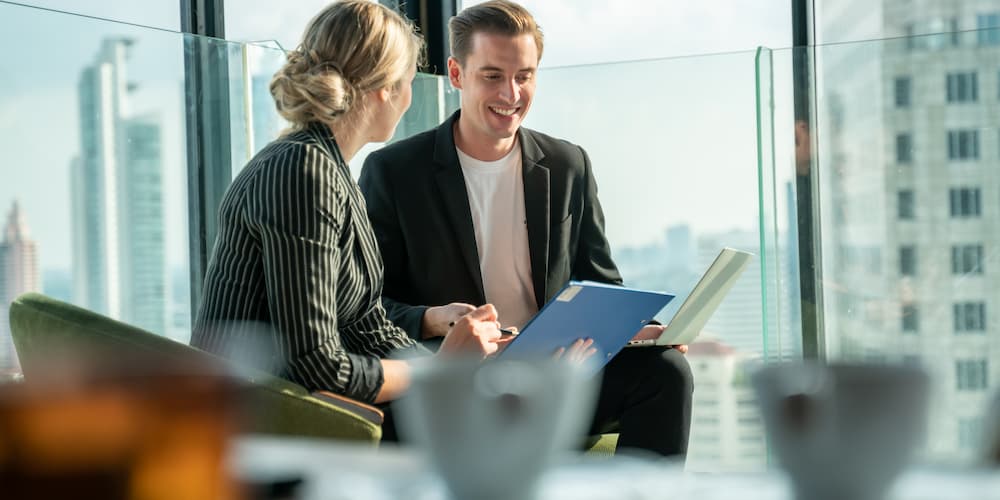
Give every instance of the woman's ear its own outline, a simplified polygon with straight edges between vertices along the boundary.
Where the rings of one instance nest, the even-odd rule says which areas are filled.
[[[390,88],[383,88],[375,91],[375,97],[380,101],[384,103],[389,101],[392,94]]]

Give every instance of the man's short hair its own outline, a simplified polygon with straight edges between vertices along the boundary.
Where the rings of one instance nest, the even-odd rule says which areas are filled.
[[[472,40],[474,33],[484,33],[517,36],[528,34],[533,36],[540,60],[543,50],[543,34],[532,15],[523,6],[508,0],[492,0],[464,9],[449,20],[450,47],[452,55],[462,66],[471,50]]]

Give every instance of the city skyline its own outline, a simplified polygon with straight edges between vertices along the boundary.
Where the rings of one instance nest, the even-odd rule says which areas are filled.
[[[12,341],[9,320],[9,304],[18,296],[24,293],[40,291],[40,272],[38,266],[38,245],[31,239],[26,217],[21,211],[18,201],[14,199],[4,221],[3,232],[0,238],[0,378],[6,378],[20,372]]]
[[[135,86],[128,74],[128,52],[135,41],[128,38],[107,38],[103,43],[93,62],[81,72],[78,86],[80,113],[80,152],[71,162],[73,259],[73,302],[95,312],[125,321],[152,332],[165,334],[166,312],[165,224],[163,210],[164,193],[160,125],[156,115],[136,114],[130,107],[129,94]]]

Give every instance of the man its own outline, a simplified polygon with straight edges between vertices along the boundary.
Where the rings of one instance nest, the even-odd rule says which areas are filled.
[[[450,83],[461,91],[461,110],[437,128],[391,145],[367,157],[360,181],[385,265],[383,300],[391,319],[418,340],[431,341],[447,333],[448,325],[484,302],[495,304],[502,324],[520,327],[572,278],[622,284],[604,233],[604,220],[589,159],[581,147],[520,127],[532,103],[537,66],[543,49],[542,35],[530,13],[520,6],[505,0],[494,0],[465,9],[449,22],[452,56],[447,63]],[[619,448],[641,448],[665,455],[682,455],[686,452],[691,403],[692,377],[681,349],[646,347],[624,350],[606,365],[592,432],[619,429]],[[654,338],[663,328],[651,325],[639,333],[642,338]]]

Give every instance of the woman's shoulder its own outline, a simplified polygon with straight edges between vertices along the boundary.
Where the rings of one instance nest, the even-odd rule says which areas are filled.
[[[289,179],[303,177],[334,181],[337,171],[337,160],[329,150],[307,133],[300,131],[287,134],[273,141],[260,150],[246,165],[240,175],[244,175],[259,179]]]

